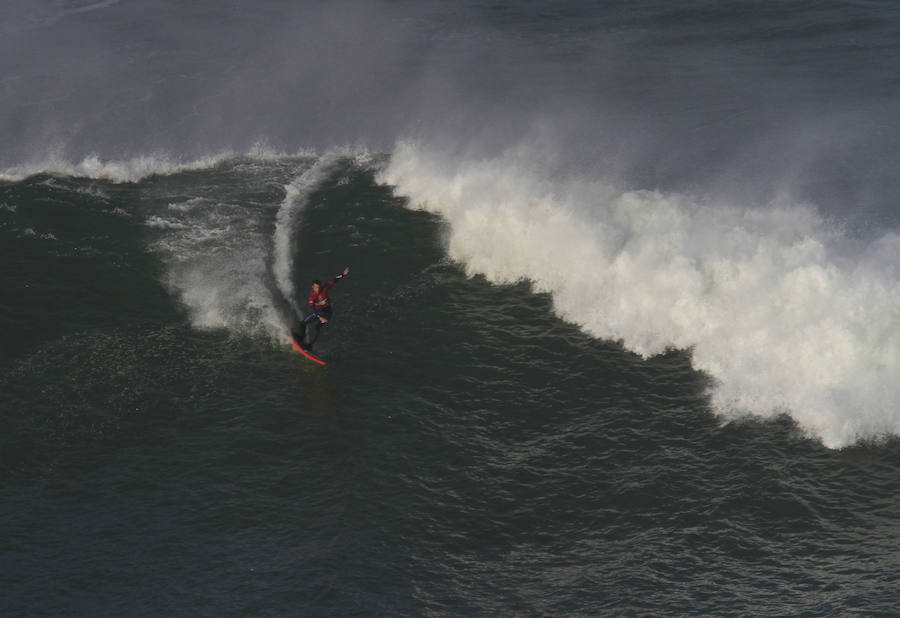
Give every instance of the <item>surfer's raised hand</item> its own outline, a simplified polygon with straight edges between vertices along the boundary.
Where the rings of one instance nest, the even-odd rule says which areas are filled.
[[[343,272],[343,275],[348,275],[350,268],[349,270],[349,265],[347,268],[346,266]]]

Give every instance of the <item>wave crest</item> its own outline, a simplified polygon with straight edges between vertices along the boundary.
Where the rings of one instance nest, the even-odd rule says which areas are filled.
[[[551,293],[557,314],[595,336],[622,341],[626,347],[647,357],[672,348],[691,349],[694,367],[716,378],[711,400],[718,413],[729,419],[749,413],[767,417],[787,411],[804,429],[830,447],[842,447],[861,439],[900,433],[900,380],[900,289],[895,265],[883,265],[880,258],[900,253],[900,236],[884,235],[871,253],[850,258],[852,241],[808,206],[787,205],[758,209],[725,204],[706,205],[682,196],[649,191],[620,191],[602,182],[545,179],[524,150],[498,158],[474,161],[433,152],[414,142],[400,143],[380,179],[410,198],[413,205],[442,215],[451,225],[448,250],[471,274],[480,273],[496,283],[530,279],[537,290]]]

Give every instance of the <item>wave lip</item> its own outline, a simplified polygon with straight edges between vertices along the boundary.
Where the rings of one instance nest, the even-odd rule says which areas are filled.
[[[221,154],[188,162],[183,162],[164,156],[142,156],[119,161],[113,160],[104,160],[95,155],[88,156],[77,162],[71,162],[62,157],[52,156],[43,161],[19,165],[0,171],[0,180],[11,181],[18,181],[33,175],[44,173],[74,177],[97,179],[120,183],[136,182],[154,175],[168,175],[183,171],[203,169],[209,169],[234,155]]]
[[[296,306],[293,279],[293,272],[296,235],[296,227],[303,212],[308,205],[311,193],[333,174],[339,165],[345,160],[346,156],[339,153],[329,153],[324,155],[291,182],[285,186],[285,197],[279,208],[276,218],[273,246],[273,271],[278,288],[284,297],[294,304],[294,310],[301,314],[300,308]]]
[[[182,172],[212,169],[227,161],[241,157],[259,161],[269,161],[300,156],[311,156],[308,152],[302,151],[292,155],[271,149],[262,144],[256,144],[247,152],[242,155],[235,152],[225,151],[187,160],[166,154],[144,155],[121,159],[104,159],[97,155],[89,155],[75,162],[59,153],[52,153],[41,159],[0,170],[0,181],[16,182],[38,174],[45,174],[102,180],[118,183],[134,183],[149,177],[160,175],[166,176]]]
[[[649,191],[621,192],[602,182],[546,179],[525,149],[492,159],[472,160],[430,151],[419,143],[401,142],[380,179],[411,199],[411,205],[440,214],[451,224],[447,251],[472,274],[479,273],[498,283],[529,279],[537,290],[551,293],[557,314],[594,336],[621,341],[627,348],[647,357],[671,348],[692,349],[693,365],[716,379],[710,401],[726,420],[750,413],[765,417],[788,412],[809,435],[834,448],[900,431],[900,293],[895,266],[881,262],[884,256],[900,255],[900,236],[883,235],[876,251],[852,259],[836,257],[849,253],[850,240],[808,206],[788,205],[755,210],[731,205],[703,205],[686,197]]]

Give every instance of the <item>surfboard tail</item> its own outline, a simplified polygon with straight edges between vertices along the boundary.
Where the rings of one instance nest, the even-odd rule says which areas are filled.
[[[304,349],[299,342],[303,340],[299,340],[295,337],[295,333],[291,332],[291,339],[293,347],[300,353],[307,358],[325,367],[326,362],[316,356],[309,351]]]

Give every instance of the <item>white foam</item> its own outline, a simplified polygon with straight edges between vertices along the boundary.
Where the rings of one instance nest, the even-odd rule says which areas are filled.
[[[166,154],[146,155],[117,160],[113,159],[104,159],[97,155],[89,155],[74,162],[60,152],[51,152],[41,159],[0,170],[0,180],[11,181],[18,181],[33,175],[44,173],[65,176],[106,180],[118,183],[136,182],[155,175],[169,175],[184,171],[211,169],[230,159],[240,156],[263,163],[291,157],[312,156],[308,151],[300,151],[292,155],[272,148],[261,143],[257,143],[242,155],[238,153],[227,151],[188,160]]]
[[[22,237],[31,238],[38,238],[44,240],[58,240],[52,233],[40,233],[34,230],[34,228],[29,227],[22,231]]]
[[[164,218],[159,216],[149,216],[145,223],[149,227],[164,229],[187,229],[187,225],[178,221]]]
[[[450,223],[449,256],[463,263],[470,274],[480,273],[496,283],[531,280],[537,290],[551,292],[557,314],[595,336],[622,341],[631,350],[648,357],[672,347],[692,350],[694,366],[717,379],[711,398],[717,412],[727,419],[748,413],[766,417],[788,411],[804,429],[830,447],[842,447],[860,439],[900,433],[900,284],[898,280],[900,236],[882,236],[866,255],[848,258],[850,241],[809,207],[791,204],[754,210],[726,204],[702,205],[687,198],[646,191],[621,192],[601,182],[545,179],[525,150],[487,161],[430,152],[418,143],[400,143],[381,179],[412,199],[410,204],[442,215]]]
[[[0,171],[0,180],[17,181],[36,174],[45,173],[75,177],[107,180],[119,183],[135,182],[154,175],[167,175],[182,171],[211,168],[234,154],[224,153],[191,161],[181,161],[164,155],[136,157],[124,160],[104,160],[95,155],[88,156],[75,163],[59,155],[51,155],[42,160],[19,165]]]
[[[221,202],[200,198],[191,198],[182,203],[169,204],[165,215],[150,215],[144,223],[157,233],[151,247],[161,258],[166,267],[165,284],[187,309],[193,326],[200,329],[224,328],[243,335],[265,336],[277,341],[284,337],[282,320],[267,286],[267,238],[265,221],[271,216],[271,211],[259,206]]]

